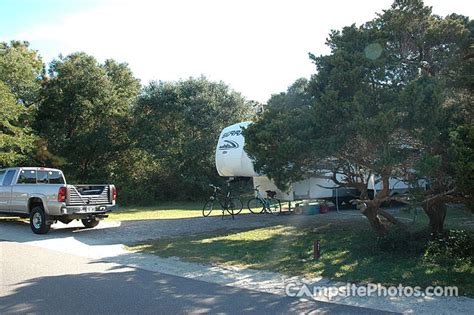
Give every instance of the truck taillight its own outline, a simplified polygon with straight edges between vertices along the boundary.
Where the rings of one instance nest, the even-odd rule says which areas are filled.
[[[67,188],[65,187],[60,187],[58,193],[58,202],[65,202],[66,200],[67,192]]]
[[[113,201],[116,201],[117,193],[115,186],[114,187],[113,185],[112,190]]]

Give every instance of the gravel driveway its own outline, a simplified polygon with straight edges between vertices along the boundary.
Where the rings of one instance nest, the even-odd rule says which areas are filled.
[[[74,221],[67,225],[60,223],[53,224],[50,232],[45,235],[37,235],[32,233],[27,223],[4,220],[0,220],[0,239],[23,242],[38,241],[50,239],[60,239],[72,237],[80,242],[90,245],[103,245],[122,244],[131,245],[143,240],[202,233],[219,230],[237,230],[279,225],[294,225],[311,224],[311,222],[350,220],[357,218],[363,218],[358,211],[342,211],[341,213],[333,212],[308,216],[286,215],[274,216],[267,214],[256,215],[252,214],[238,215],[233,221],[228,215],[223,219],[219,216],[176,219],[144,220],[136,221],[102,221],[97,228],[85,229],[80,222]]]

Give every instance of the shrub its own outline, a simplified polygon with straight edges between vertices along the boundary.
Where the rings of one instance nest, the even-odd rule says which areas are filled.
[[[474,236],[465,230],[449,230],[442,233],[432,234],[432,238],[428,243],[425,250],[424,257],[427,261],[437,263],[445,261],[451,261],[457,263],[474,263]]]
[[[377,239],[377,245],[380,251],[398,255],[417,255],[423,253],[428,239],[426,233],[411,233],[398,229],[390,229],[387,234]]]

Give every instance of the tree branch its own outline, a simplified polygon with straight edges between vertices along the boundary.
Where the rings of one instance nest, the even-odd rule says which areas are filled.
[[[422,205],[424,205],[445,197],[448,195],[449,195],[456,191],[456,188],[452,188],[454,189],[449,190],[431,197],[422,201]]]

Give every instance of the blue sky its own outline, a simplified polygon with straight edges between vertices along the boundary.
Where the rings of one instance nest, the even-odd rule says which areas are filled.
[[[0,41],[25,40],[30,42],[32,48],[38,50],[46,64],[61,54],[66,55],[76,51],[83,51],[94,56],[100,61],[111,58],[121,62],[127,62],[134,73],[145,84],[150,80],[176,80],[203,75],[214,81],[223,81],[249,99],[266,102],[271,94],[283,91],[299,77],[308,77],[316,70],[308,58],[308,53],[325,54],[330,50],[323,44],[331,29],[338,29],[353,23],[360,24],[375,17],[376,12],[389,8],[393,0],[367,0],[363,1],[339,0],[323,1],[307,0],[137,0],[0,0]],[[474,1],[460,0],[425,0],[426,4],[433,6],[433,12],[443,16],[453,12],[474,16]]]
[[[100,5],[100,0],[23,0],[0,0],[0,36],[6,36],[26,30],[41,23],[48,22],[59,22],[63,16],[72,14],[79,11],[85,11]]]

